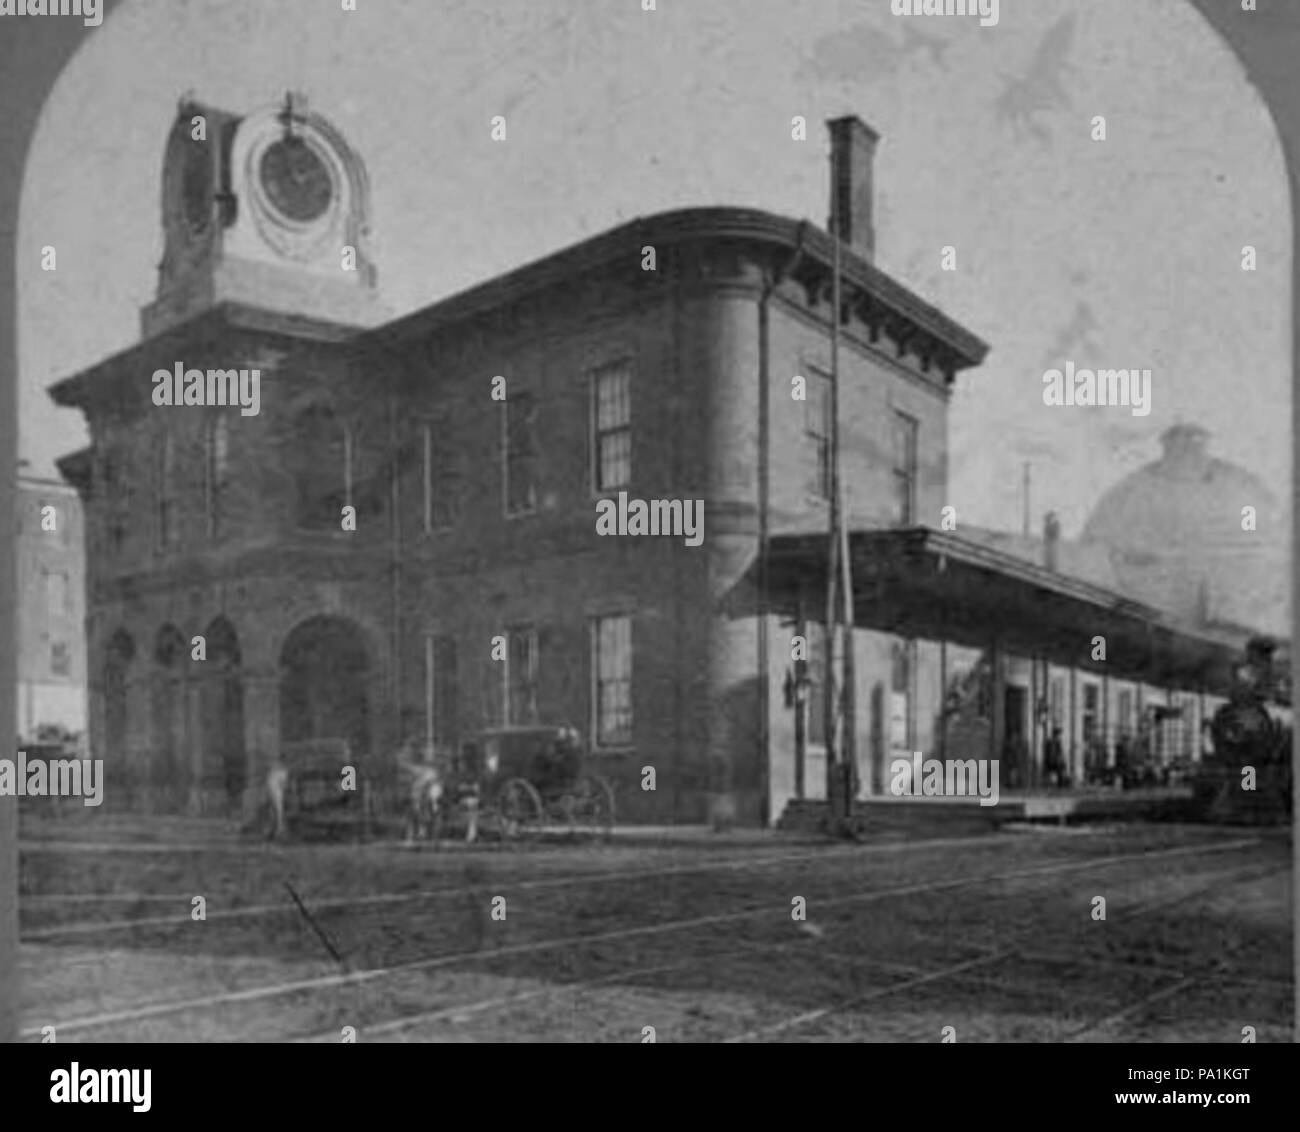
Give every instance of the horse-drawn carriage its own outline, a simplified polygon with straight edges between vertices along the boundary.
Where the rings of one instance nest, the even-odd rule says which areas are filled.
[[[417,743],[409,741],[402,752],[375,765],[352,759],[347,742],[331,738],[287,745],[269,775],[262,824],[269,836],[300,835],[333,824],[367,837],[377,832],[405,833],[409,840],[419,832],[435,841],[445,834],[475,841],[481,832],[506,840],[559,827],[568,832],[609,836],[614,822],[614,792],[607,779],[588,770],[586,749],[577,731],[563,727],[496,728],[482,732],[453,756],[423,758]]]
[[[541,726],[489,729],[464,747],[452,782],[461,784],[461,795],[475,798],[479,817],[495,824],[505,838],[556,827],[570,831],[608,836],[613,828],[615,808],[614,791],[606,778],[587,769],[587,752],[579,734],[571,728]],[[449,798],[454,805],[458,791],[454,784]],[[471,839],[476,831],[467,825],[467,836]]]
[[[374,830],[376,815],[376,780],[359,769],[348,742],[338,737],[286,743],[268,773],[266,798],[257,816],[257,827],[271,837],[322,835],[328,831],[369,835]]]

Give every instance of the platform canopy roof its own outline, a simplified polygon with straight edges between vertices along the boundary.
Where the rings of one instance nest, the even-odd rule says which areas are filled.
[[[1244,643],[1237,636],[1179,624],[1162,611],[1096,585],[947,532],[924,528],[852,531],[850,538],[856,626],[983,649],[997,640],[1006,651],[1158,685],[1226,695]],[[775,534],[768,542],[768,607],[793,616],[801,608],[808,619],[823,620],[829,543],[828,533]],[[1105,637],[1105,662],[1093,660],[1095,637]]]

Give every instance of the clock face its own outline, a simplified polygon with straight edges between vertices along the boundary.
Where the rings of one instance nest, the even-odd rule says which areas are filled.
[[[260,174],[263,187],[272,205],[288,219],[298,222],[307,222],[317,219],[327,210],[333,191],[330,172],[322,160],[305,141],[293,136],[275,142],[261,155]]]

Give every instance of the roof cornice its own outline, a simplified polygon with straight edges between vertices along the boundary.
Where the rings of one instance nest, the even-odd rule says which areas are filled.
[[[783,259],[802,248],[801,276],[819,271],[829,277],[833,255],[833,237],[807,220],[799,221],[758,210],[714,207],[676,210],[640,218],[564,249],[360,335],[357,344],[384,344],[386,348],[485,314],[586,273],[607,268],[617,260],[630,258],[630,246],[638,258],[642,246],[670,247],[676,244],[711,241],[742,241],[780,253]],[[841,256],[842,281],[847,285],[845,304],[851,307],[864,300],[944,344],[951,357],[954,370],[980,365],[990,349],[984,341],[845,246]]]
[[[807,220],[798,221],[759,210],[716,207],[674,210],[631,221],[380,326],[364,330],[329,322],[268,312],[234,302],[220,303],[155,337],[133,345],[49,387],[49,395],[60,406],[81,406],[103,380],[143,357],[193,344],[232,328],[324,343],[348,344],[360,352],[378,348],[386,352],[405,343],[495,311],[589,273],[602,271],[647,245],[663,248],[689,243],[740,242],[778,255],[785,264],[798,252],[800,278],[818,288],[831,275],[833,254],[833,237]],[[981,365],[990,347],[981,339],[845,246],[840,258],[846,308],[867,308],[902,328],[903,336],[924,335],[941,345],[950,372]]]
[[[56,404],[66,407],[81,407],[97,394],[112,402],[117,400],[110,380],[129,367],[145,362],[151,376],[160,355],[181,359],[181,351],[216,342],[224,342],[231,330],[310,343],[344,343],[355,337],[357,327],[297,314],[277,312],[234,301],[223,301],[152,337],[141,340],[97,363],[49,386],[46,392]]]

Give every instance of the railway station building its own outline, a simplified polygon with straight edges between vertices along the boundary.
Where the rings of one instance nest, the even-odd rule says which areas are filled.
[[[1059,725],[1078,773],[1107,741],[1162,706],[1161,726],[1186,749],[1226,686],[1248,630],[1193,622],[1125,591],[1101,545],[1018,540],[941,521],[948,498],[948,412],[955,380],[984,361],[987,344],[875,266],[871,195],[876,135],[856,118],[831,124],[839,155],[843,306],[832,312],[832,240],[819,225],[748,209],[690,208],[635,220],[399,319],[385,314],[367,247],[368,187],[361,160],[321,115],[294,101],[245,116],[182,104],[163,159],[164,263],[136,345],[54,385],[53,399],[86,414],[92,443],[59,464],[86,507],[90,744],[107,762],[108,802],[229,813],[256,804],[267,762],[293,741],[344,737],[360,770],[382,771],[407,735],[434,752],[456,749],[485,727],[548,724],[577,727],[616,793],[619,821],[693,823],[726,797],[744,823],[775,823],[791,802],[825,796],[821,650],[828,529],[831,317],[840,318],[839,395],[843,477],[853,562],[858,762],[862,793],[883,793],[897,752],[1007,759],[1022,786],[1038,782],[1048,728]],[[152,373],[184,368],[260,370],[258,415],[229,406],[152,404]],[[641,501],[702,501],[703,538],[597,533],[598,502],[621,495]],[[191,140],[193,115],[207,115],[208,142]],[[792,660],[792,637],[810,641],[809,662]]]

